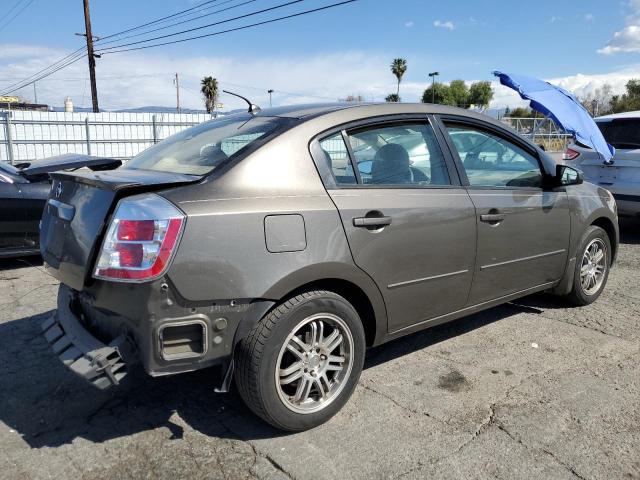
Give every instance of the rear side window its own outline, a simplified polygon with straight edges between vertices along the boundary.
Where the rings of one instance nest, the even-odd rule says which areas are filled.
[[[617,120],[596,122],[607,142],[616,148],[621,149],[640,149],[640,119],[621,119]]]
[[[349,132],[348,136],[355,161],[363,184],[378,185],[390,185],[435,186],[450,185],[450,180],[444,157],[431,126],[425,122],[414,124],[402,124],[361,129]]]
[[[325,162],[329,165],[338,184],[346,185],[358,183],[350,160],[348,151],[340,132],[330,137],[320,141],[320,146],[322,150],[323,159],[320,160]]]
[[[185,130],[170,137],[144,151],[132,159],[122,168],[148,170],[197,175],[204,175],[212,171],[231,157],[237,154],[249,145],[262,141],[277,130],[284,129],[288,123],[290,119],[275,117],[255,117],[251,115],[229,115],[231,116],[206,122]]]

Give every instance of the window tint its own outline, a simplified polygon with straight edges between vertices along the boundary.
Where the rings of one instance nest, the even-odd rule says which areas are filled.
[[[364,184],[392,185],[417,185],[421,186],[440,185],[449,185],[450,181],[443,154],[439,147],[433,130],[429,124],[403,124],[355,131],[349,133],[349,138],[357,166]]]
[[[543,184],[540,168],[536,158],[518,146],[500,137],[474,127],[448,124],[447,128],[452,141],[460,157],[471,186],[506,187],[539,187]]]
[[[340,184],[356,184],[357,182],[347,149],[340,132],[319,142],[323,153],[324,159],[331,168],[337,183]]]
[[[623,149],[636,149],[640,148],[640,119],[622,119],[611,121],[602,121],[597,123],[607,142],[616,148]]]

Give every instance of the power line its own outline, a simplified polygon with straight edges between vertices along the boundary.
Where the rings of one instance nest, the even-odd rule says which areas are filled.
[[[24,1],[26,0],[17,0],[15,4],[7,11],[1,21],[3,22],[4,20],[8,18],[18,5]]]
[[[15,87],[10,87],[5,90],[4,95],[7,95],[21,89],[56,73],[61,70],[82,59],[88,55],[86,53],[82,53],[81,55],[69,60],[55,69],[47,72],[27,82],[25,82]]]
[[[168,25],[143,32],[122,37],[105,42],[103,42],[104,39],[109,37],[103,37],[96,41],[96,44],[103,45],[115,43],[131,38],[139,37],[145,35],[177,26],[186,23],[198,20],[202,18],[226,11],[243,6],[247,4],[255,2],[259,0],[247,0],[247,1],[221,9],[196,17],[178,22]],[[217,5],[219,6],[236,0],[228,0]],[[197,13],[196,11],[191,13]]]
[[[205,25],[173,33],[155,37],[148,39],[104,48],[99,50],[99,52],[105,52],[111,50],[149,42],[156,40],[167,38],[199,30],[245,18],[285,7],[294,4],[300,3],[306,0],[293,0],[288,2],[271,7],[246,14]]]
[[[86,49],[84,46],[74,51],[50,65],[39,71],[8,86],[3,88],[9,89],[28,81],[33,78],[43,73],[48,70],[56,67],[67,60],[76,55],[80,52]]]
[[[219,35],[251,28],[284,20],[309,14],[352,3],[358,0],[347,0],[320,7],[300,12],[293,14],[264,21],[207,34],[166,42],[150,45],[126,49],[107,51],[102,54],[111,54],[151,48],[172,44],[181,43],[188,41]]]
[[[208,0],[201,4],[179,12],[148,22],[144,24],[121,31],[101,38],[102,40],[110,38],[142,28],[148,26],[164,21],[164,20],[183,15],[187,12],[201,8],[205,5],[217,2],[219,0]]]
[[[0,25],[0,31],[1,31],[7,26],[18,16],[27,8],[32,4],[34,0],[29,0],[27,3],[10,18],[4,24]],[[17,4],[13,6],[15,7]]]

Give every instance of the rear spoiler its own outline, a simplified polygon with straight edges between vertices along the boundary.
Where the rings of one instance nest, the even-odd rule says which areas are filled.
[[[122,165],[122,161],[118,159],[70,153],[31,162],[24,162],[13,166],[19,169],[21,175],[27,178],[43,174],[46,174],[58,171],[73,170],[86,167],[94,171],[112,170]]]

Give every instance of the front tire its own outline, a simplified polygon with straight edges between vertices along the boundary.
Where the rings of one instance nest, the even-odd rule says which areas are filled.
[[[577,306],[585,306],[594,302],[601,294],[607,282],[611,263],[611,245],[608,235],[602,228],[595,226],[589,226],[583,235],[576,257],[576,264],[572,291],[566,297],[569,302]]]
[[[349,399],[356,385],[363,367],[365,348],[365,336],[361,319],[352,305],[344,298],[332,292],[324,291],[313,291],[300,294],[282,303],[263,318],[237,346],[236,355],[237,369],[235,378],[240,395],[251,410],[276,428],[289,431],[307,430],[325,422],[338,412]]]

